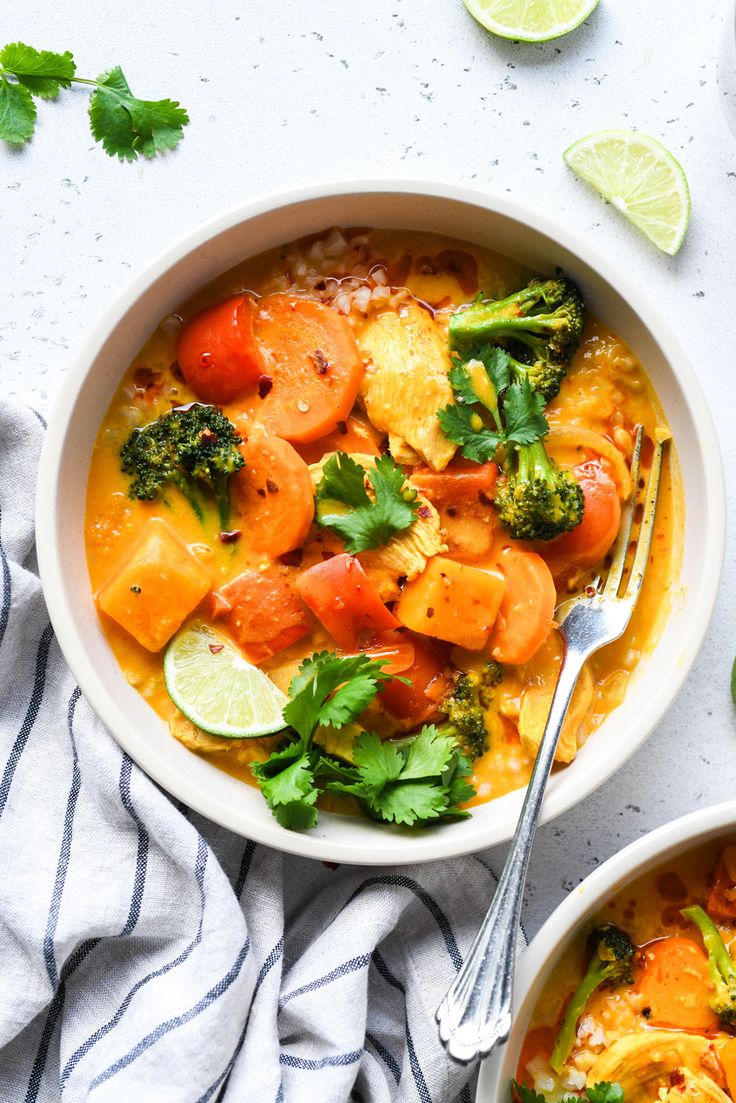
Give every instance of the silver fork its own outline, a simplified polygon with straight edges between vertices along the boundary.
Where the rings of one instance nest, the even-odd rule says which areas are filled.
[[[579,675],[586,660],[598,649],[620,637],[628,625],[642,586],[650,551],[656,511],[663,453],[667,441],[655,443],[635,553],[622,595],[618,594],[625,576],[633,523],[639,497],[639,476],[643,427],[638,425],[631,469],[633,491],[624,511],[607,578],[599,578],[581,594],[563,602],[555,612],[564,648],[562,665],[517,827],[496,892],[472,947],[437,1012],[440,1036],[452,1058],[466,1064],[488,1054],[496,1045],[507,1040],[510,1031],[516,947],[524,887],[532,847],[545,791],[560,735]]]

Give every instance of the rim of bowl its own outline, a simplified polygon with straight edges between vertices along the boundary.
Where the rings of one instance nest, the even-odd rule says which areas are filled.
[[[700,382],[661,313],[632,281],[580,236],[534,210],[506,198],[440,180],[372,178],[332,181],[265,195],[221,213],[183,235],[140,271],[86,333],[54,403],[42,451],[36,491],[36,539],[40,575],[49,615],[63,655],[96,714],[139,766],[169,793],[209,819],[244,836],[283,851],[322,860],[371,865],[402,865],[467,854],[511,839],[526,787],[488,804],[504,804],[505,815],[484,824],[478,814],[458,824],[427,829],[418,836],[394,835],[388,848],[380,846],[386,830],[367,821],[364,840],[287,831],[273,819],[262,823],[222,807],[205,787],[171,768],[151,741],[147,742],[113,701],[85,649],[85,642],[73,619],[74,604],[61,566],[57,533],[57,492],[60,463],[76,400],[84,385],[88,371],[115,327],[145,293],[178,262],[220,234],[257,217],[277,214],[280,209],[312,201],[384,194],[449,200],[515,221],[558,245],[591,270],[627,303],[661,352],[668,370],[687,394],[687,405],[697,430],[694,441],[702,458],[709,449],[709,476],[704,493],[708,522],[703,535],[700,602],[696,608],[690,607],[688,631],[676,670],[667,678],[662,700],[645,704],[631,730],[597,755],[594,781],[581,794],[578,786],[548,793],[540,820],[545,823],[568,810],[607,781],[645,741],[670,708],[691,669],[709,625],[718,592],[725,549],[725,487],[719,442]],[[345,817],[323,813],[323,817],[340,820]]]
[[[608,859],[585,878],[557,907],[545,922],[520,959],[516,974],[512,1032],[508,1042],[490,1055],[482,1064],[478,1085],[478,1103],[496,1103],[507,1098],[509,1093],[503,1094],[507,1054],[513,1055],[542,986],[553,970],[561,954],[603,901],[624,888],[633,880],[672,857],[683,854],[736,825],[736,801],[728,801],[681,816],[645,834]]]

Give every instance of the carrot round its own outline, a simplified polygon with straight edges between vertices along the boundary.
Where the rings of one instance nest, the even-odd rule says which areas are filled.
[[[334,430],[339,422],[346,419],[356,399],[364,368],[353,332],[346,318],[318,301],[275,294],[261,299],[256,308],[254,331],[263,365],[257,391],[246,402],[247,413],[274,434],[293,442],[311,442]]]
[[[199,312],[189,319],[182,330],[177,342],[177,359],[184,378],[198,397],[207,402],[221,404],[230,402],[255,385],[263,371],[253,331],[254,303],[251,297],[242,295],[227,300]]]
[[[552,575],[545,561],[538,554],[510,546],[503,548],[499,561],[499,566],[506,579],[506,586],[494,627],[489,640],[492,657],[501,663],[521,664],[530,660],[542,644],[551,630],[556,602],[556,592]]]
[[[443,645],[414,634],[404,633],[404,639],[413,643],[414,653],[411,665],[405,668],[401,675],[404,681],[396,679],[383,685],[378,697],[398,721],[401,728],[407,730],[427,721],[437,713],[439,703],[449,694],[452,684],[446,670],[447,650]]]
[[[229,632],[251,662],[258,664],[306,635],[309,629],[309,619],[306,609],[286,577],[271,577],[259,571],[246,571],[224,586],[212,599],[213,617],[224,619]]]
[[[246,465],[232,477],[231,484],[233,501],[240,515],[245,538],[250,547],[274,558],[302,545],[307,536],[314,514],[313,488],[307,465],[289,443],[276,437],[254,437],[240,446]]]
[[[700,946],[688,937],[672,936],[656,940],[641,949],[640,962],[635,971],[635,985],[650,1013],[647,1020],[652,1025],[661,1025],[687,1030],[714,1031],[719,1029],[718,1019],[708,1005],[713,991],[709,975],[707,958]]]
[[[545,559],[551,564],[554,575],[558,576],[571,568],[592,566],[603,559],[615,541],[621,522],[621,506],[616,484],[598,462],[590,461],[575,468],[575,475],[582,489],[584,497],[584,511],[581,523],[574,529],[550,542],[543,550]]]

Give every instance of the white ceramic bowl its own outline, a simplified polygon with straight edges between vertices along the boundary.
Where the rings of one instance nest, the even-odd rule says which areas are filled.
[[[471,852],[510,838],[521,804],[520,791],[475,809],[471,819],[416,833],[379,826],[365,819],[321,814],[319,827],[307,834],[288,833],[274,821],[259,793],[187,751],[125,680],[102,633],[90,593],[83,538],[84,488],[95,435],[122,373],[160,319],[207,282],[247,256],[334,225],[368,225],[436,231],[492,247],[544,272],[560,264],[581,286],[590,307],[628,343],[645,366],[665,408],[683,468],[687,521],[682,579],[684,593],[654,653],[637,670],[625,701],[589,740],[574,763],[551,779],[543,816],[550,820],[592,792],[634,752],[664,715],[686,677],[706,631],[715,600],[723,558],[725,508],[720,459],[713,425],[696,377],[666,323],[637,286],[572,233],[511,202],[446,184],[375,181],[317,187],[261,200],[227,213],[190,233],[138,277],[87,338],[64,385],[52,417],[41,462],[37,504],[37,533],[39,562],[49,611],[61,648],[92,706],[130,756],[167,790],[209,818],[255,840],[292,852],[342,862],[377,864],[411,863]]]
[[[736,5],[733,0],[729,0],[724,6],[724,21],[721,33],[718,57],[718,72],[717,81],[719,98],[724,115],[732,133],[736,138]]]
[[[736,802],[728,802],[684,816],[641,837],[599,867],[578,886],[551,915],[532,942],[521,960],[516,977],[513,1027],[508,1043],[492,1054],[481,1067],[476,1103],[508,1103],[510,1081],[515,1075],[521,1048],[530,1018],[539,995],[565,948],[583,933],[585,926],[605,902],[638,877],[679,855],[719,837],[732,836],[736,825]]]

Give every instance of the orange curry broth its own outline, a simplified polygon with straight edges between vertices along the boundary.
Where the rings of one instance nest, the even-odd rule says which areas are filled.
[[[289,245],[252,258],[215,280],[159,326],[130,365],[114,395],[95,444],[88,482],[85,535],[91,587],[95,595],[114,573],[151,518],[163,518],[213,574],[213,589],[264,561],[248,548],[246,517],[232,522],[244,531],[238,543],[221,544],[214,512],[202,525],[176,490],[167,491],[168,503],[132,501],[128,495],[129,478],[120,471],[119,450],[133,428],[148,423],[172,407],[197,399],[177,371],[175,347],[179,324],[200,309],[245,289],[260,295],[286,290],[293,275],[287,269]],[[482,248],[428,234],[400,231],[360,231],[362,271],[379,262],[387,266],[390,285],[403,285],[434,311],[437,322],[444,326],[450,313],[473,296],[477,287],[498,298],[525,284],[531,274],[514,261]],[[635,615],[622,639],[599,652],[590,662],[590,702],[579,722],[578,743],[584,740],[623,699],[630,674],[659,637],[675,592],[682,549],[683,501],[676,459],[671,448],[664,467],[651,563]],[[641,366],[625,346],[603,325],[588,316],[582,343],[560,393],[547,410],[550,423],[583,427],[615,440],[615,429],[643,423],[649,442],[664,423],[662,411]],[[489,750],[474,763],[472,779],[479,793],[472,804],[494,799],[527,783],[533,759],[521,745],[516,724],[521,698],[526,686],[544,687],[550,694],[561,651],[555,631],[532,661],[520,667],[507,666],[488,715]],[[178,714],[165,689],[161,653],[149,653],[101,610],[102,628],[127,679],[166,722]],[[310,635],[262,664],[284,690],[300,659],[315,650],[333,646],[326,631],[315,621]],[[275,744],[272,738],[236,742],[231,752],[203,753],[212,763],[250,782],[249,761],[266,758]],[[444,271],[432,260],[449,250],[474,259],[478,271]],[[593,456],[583,447],[549,447],[550,452],[559,463],[576,464]],[[236,401],[222,409],[234,421],[243,410]],[[511,542],[504,529],[497,527],[497,551]],[[358,337],[364,318],[353,311],[349,317]],[[303,567],[318,558],[305,556]]]
[[[731,854],[730,866],[736,865],[735,839],[724,839],[717,843],[708,843],[670,861],[625,886],[603,906],[580,936],[563,951],[533,1010],[515,1076],[519,1082],[530,1082],[529,1062],[549,1057],[567,1005],[591,960],[586,934],[601,924],[612,923],[626,931],[637,949],[632,972],[633,985],[603,986],[587,1002],[585,1014],[604,1031],[605,1043],[591,1047],[578,1038],[566,1065],[586,1072],[592,1060],[622,1038],[664,1030],[707,1039],[713,1046],[702,1068],[730,1098],[736,1099],[736,1037],[722,1029],[709,1006],[712,989],[698,929],[681,914],[681,909],[698,904],[710,913],[732,955],[736,933],[736,919],[729,919],[713,911],[711,889],[723,850]],[[687,940],[684,968],[652,987],[646,976],[647,963],[670,939]]]

